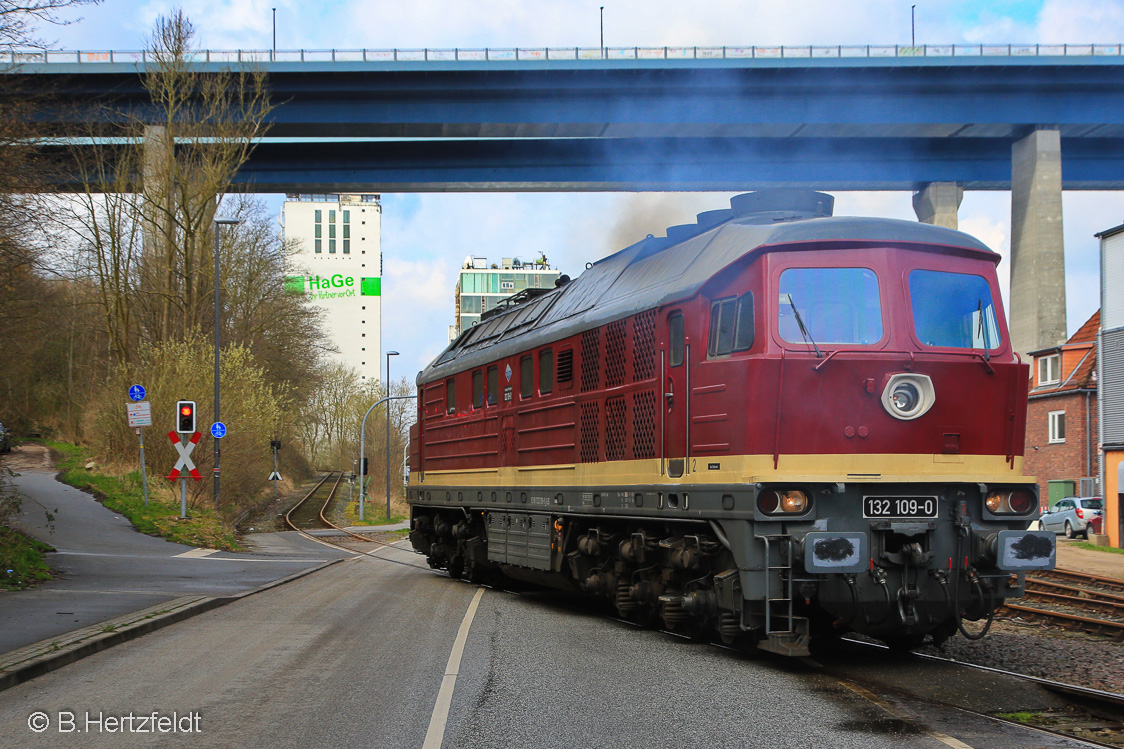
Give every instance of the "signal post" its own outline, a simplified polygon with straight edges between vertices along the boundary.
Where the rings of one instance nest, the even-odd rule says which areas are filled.
[[[181,468],[185,469],[195,481],[201,480],[202,476],[190,458],[191,453],[200,440],[202,435],[196,429],[196,405],[194,401],[181,400],[177,402],[176,411],[176,429],[168,434],[179,456],[178,460],[167,478],[173,481],[179,478],[181,482],[181,519],[186,519],[186,498],[187,476],[181,473]]]

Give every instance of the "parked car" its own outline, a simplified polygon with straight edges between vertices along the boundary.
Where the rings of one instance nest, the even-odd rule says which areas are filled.
[[[1090,532],[1098,532],[1102,523],[1104,508],[1103,497],[1071,497],[1060,500],[1051,508],[1042,513],[1039,522],[1041,529],[1063,534],[1068,538],[1074,538],[1079,535],[1088,538]]]
[[[0,422],[0,453],[7,453],[11,451],[11,435],[9,430]]]

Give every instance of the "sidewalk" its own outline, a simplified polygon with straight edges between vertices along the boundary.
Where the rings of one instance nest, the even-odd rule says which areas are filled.
[[[1111,577],[1124,580],[1124,554],[1102,551],[1095,551],[1076,547],[1076,541],[1071,541],[1059,535],[1057,546],[1057,567],[1063,569],[1106,577]]]
[[[4,653],[186,597],[226,598],[242,595],[273,582],[352,555],[293,533],[263,534],[253,553],[231,553],[190,547],[139,533],[127,519],[105,508],[90,495],[54,480],[54,472],[43,446],[25,445],[13,452],[20,475],[14,480],[25,499],[14,527],[56,548],[46,559],[56,578],[30,589],[0,593],[0,654]],[[54,522],[47,521],[46,510],[53,512]]]

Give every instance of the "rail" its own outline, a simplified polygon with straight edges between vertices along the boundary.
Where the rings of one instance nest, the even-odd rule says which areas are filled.
[[[262,63],[391,62],[497,62],[570,60],[577,61],[783,59],[988,58],[1067,57],[1118,57],[1124,54],[1124,44],[953,44],[907,46],[901,45],[757,46],[572,47],[392,49],[314,49],[276,50],[268,49],[196,50],[186,56],[193,62]],[[85,64],[146,63],[153,57],[146,50],[9,50],[0,52],[0,62],[11,64],[37,63]]]

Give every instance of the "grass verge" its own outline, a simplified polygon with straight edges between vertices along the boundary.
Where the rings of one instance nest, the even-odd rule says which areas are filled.
[[[392,514],[390,520],[387,519],[385,501],[381,502],[368,498],[364,513],[364,518],[361,522],[358,518],[358,500],[352,502],[347,505],[344,513],[345,523],[350,526],[376,526],[401,523],[409,519],[408,514],[401,514],[399,508],[395,507],[396,502],[392,502],[391,510]]]
[[[0,526],[0,590],[20,590],[51,578],[51,573],[43,555],[54,550],[51,546],[14,530]]]
[[[47,441],[46,444],[60,455],[59,467],[62,481],[67,484],[92,493],[106,507],[125,516],[141,532],[186,545],[231,551],[241,550],[235,536],[224,528],[217,514],[209,508],[198,507],[190,508],[191,517],[183,520],[179,519],[179,503],[156,496],[151,492],[148,507],[144,504],[141,475],[138,470],[121,476],[107,475],[83,467],[89,459],[86,449],[68,443]]]
[[[1124,554],[1124,549],[1107,546],[1099,546],[1086,541],[1081,541],[1072,545],[1078,548],[1118,554]]]

